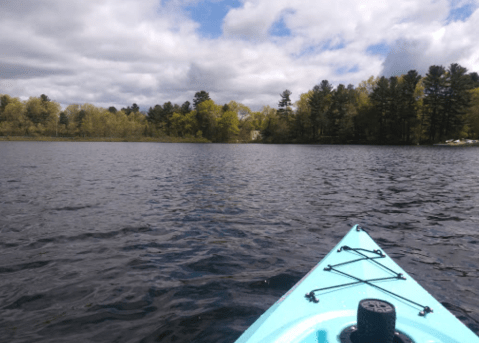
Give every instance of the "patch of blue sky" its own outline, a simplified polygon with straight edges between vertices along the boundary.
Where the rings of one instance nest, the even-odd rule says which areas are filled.
[[[269,34],[274,37],[284,37],[291,36],[292,32],[291,31],[287,26],[285,22],[285,17],[295,14],[295,10],[290,8],[286,8],[281,12],[280,17],[278,20],[273,23],[269,30]]]
[[[230,9],[242,6],[242,3],[238,0],[222,0],[216,1],[202,0],[193,5],[186,6],[184,9],[194,21],[200,24],[199,32],[202,36],[210,38],[219,38],[222,34],[222,26],[224,18]]]
[[[272,36],[281,37],[289,36],[291,35],[291,31],[286,25],[284,21],[284,17],[281,17],[279,20],[274,23],[273,24],[270,29],[270,33]]]
[[[322,45],[320,50],[321,52],[325,51],[329,51],[338,50],[342,49],[346,47],[346,44],[342,40],[335,44],[332,43],[332,40],[328,40],[325,44]]]
[[[342,75],[350,73],[358,72],[359,70],[359,69],[358,65],[356,65],[352,67],[348,66],[345,66],[338,68],[335,69],[335,74],[338,75]]]
[[[464,21],[470,17],[476,9],[478,7],[474,4],[470,3],[456,8],[452,8],[448,15],[447,22]]]
[[[388,44],[384,43],[379,43],[381,44],[370,45],[366,50],[367,53],[375,55],[379,55],[386,56],[389,52],[391,48]]]

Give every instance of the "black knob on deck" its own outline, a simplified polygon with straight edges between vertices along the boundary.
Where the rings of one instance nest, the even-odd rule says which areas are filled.
[[[394,305],[382,300],[376,299],[364,299],[359,302],[357,317],[357,324],[347,327],[340,333],[339,337],[340,343],[415,343],[412,339],[402,332],[395,331],[396,314]]]
[[[394,305],[382,300],[374,299],[362,299],[358,305],[357,324],[357,335],[359,342],[378,343],[394,343],[396,313]]]

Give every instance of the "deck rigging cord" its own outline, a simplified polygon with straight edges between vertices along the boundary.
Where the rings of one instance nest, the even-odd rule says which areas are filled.
[[[319,299],[315,296],[314,292],[315,292],[363,283],[381,290],[408,302],[422,308],[423,309],[419,313],[420,317],[425,315],[434,311],[428,306],[422,305],[414,301],[392,292],[377,285],[371,282],[389,280],[393,279],[400,280],[406,280],[402,273],[398,273],[377,261],[377,259],[385,258],[386,256],[380,249],[370,250],[359,248],[352,248],[345,245],[338,249],[338,253],[342,251],[352,251],[364,257],[344,262],[333,265],[329,265],[323,269],[326,271],[334,271],[345,276],[355,279],[356,281],[348,283],[315,289],[306,294],[305,296],[310,302],[319,303]],[[393,276],[364,280],[353,275],[344,272],[336,268],[337,267],[361,261],[368,260],[396,275]],[[372,257],[361,252],[363,251],[377,255]],[[361,231],[368,232],[358,226],[357,231]]]

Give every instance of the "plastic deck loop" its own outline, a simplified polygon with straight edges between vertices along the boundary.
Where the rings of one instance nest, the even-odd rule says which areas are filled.
[[[338,251],[338,253],[344,251],[352,251],[362,256],[361,258],[356,259],[333,265],[329,265],[323,270],[328,271],[334,271],[347,277],[357,280],[353,282],[327,287],[315,289],[305,295],[306,298],[311,302],[318,303],[319,299],[315,296],[314,292],[337,288],[357,284],[363,283],[381,290],[417,306],[423,308],[419,313],[420,316],[424,316],[428,313],[432,313],[433,311],[429,306],[425,306],[392,292],[377,285],[371,282],[389,280],[393,279],[400,280],[406,280],[402,273],[398,273],[377,261],[379,259],[387,257],[379,250],[368,250],[360,248],[352,248],[348,246],[342,246]],[[355,276],[341,271],[337,267],[365,260],[370,261],[391,272],[394,276],[364,280]],[[377,256],[372,257],[366,255],[362,252],[369,252]]]

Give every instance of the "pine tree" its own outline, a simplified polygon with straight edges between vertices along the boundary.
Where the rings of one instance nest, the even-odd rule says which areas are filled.
[[[60,114],[59,121],[58,123],[63,125],[68,126],[69,122],[69,118],[68,117],[65,113],[66,112],[61,112]]]
[[[472,83],[472,88],[478,88],[479,86],[479,74],[477,72],[473,72],[468,75],[470,76]]]
[[[439,126],[441,119],[440,117],[444,107],[446,87],[446,82],[445,67],[433,65],[429,67],[429,71],[424,80],[424,92],[425,96],[423,101],[425,110],[424,113],[427,130],[430,142],[435,142],[438,137],[439,131]]]
[[[136,113],[140,112],[139,111],[139,106],[135,103],[133,103],[131,108],[131,112]]]
[[[312,130],[312,138],[313,142],[316,141],[318,132],[322,134],[325,121],[325,117],[330,105],[330,101],[332,86],[327,80],[323,80],[320,85],[313,86],[313,93],[308,102],[311,109],[311,116],[310,118]]]
[[[332,92],[331,105],[327,113],[329,128],[329,135],[335,137],[339,136],[341,124],[346,115],[347,111],[348,99],[348,92],[343,84],[339,84],[337,88]]]
[[[194,106],[195,110],[198,110],[198,105],[202,102],[207,101],[205,100],[210,100],[209,93],[205,91],[202,90],[202,91],[195,93],[195,95],[193,101]]]
[[[439,126],[439,140],[443,140],[458,134],[464,123],[464,116],[471,100],[471,95],[469,91],[473,86],[472,78],[467,73],[467,69],[456,63],[450,65],[446,74],[447,80],[445,92],[444,105]]]
[[[291,103],[290,96],[292,93],[287,88],[281,95],[280,93],[281,99],[281,100],[278,104],[278,114],[282,117],[286,117],[290,114],[291,110],[290,109]]]
[[[181,112],[182,114],[186,114],[191,112],[190,102],[189,101],[185,101],[181,107]]]
[[[416,70],[411,70],[405,75],[404,75],[402,84],[400,86],[399,97],[401,105],[399,113],[400,123],[399,127],[400,133],[400,139],[402,143],[409,144],[411,143],[411,131],[414,124],[417,120],[417,101],[414,96],[416,87],[419,82],[421,77]]]
[[[390,113],[391,109],[390,102],[390,97],[389,80],[383,76],[378,81],[370,95],[371,100],[373,105],[373,109],[377,119],[378,125],[378,131],[376,137],[377,141],[382,144],[386,142],[388,126],[388,122],[390,119]]]
[[[150,107],[148,112],[148,116],[147,120],[150,122],[156,124],[154,125],[159,125],[161,122],[161,117],[163,109],[162,106],[157,104],[157,105],[154,106],[154,108]]]
[[[167,102],[163,104],[163,108],[161,112],[160,113],[160,120],[163,124],[164,122],[164,126],[166,129],[166,135],[170,135],[171,122],[171,118],[174,112],[174,107],[171,102]]]

